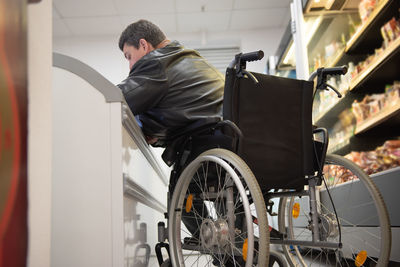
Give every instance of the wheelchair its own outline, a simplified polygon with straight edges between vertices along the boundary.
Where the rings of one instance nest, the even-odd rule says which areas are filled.
[[[312,74],[309,81],[290,79],[248,72],[245,67],[247,62],[262,59],[262,51],[244,54],[238,54],[227,69],[224,93],[223,120],[208,118],[195,123],[184,129],[171,139],[163,154],[164,161],[173,168],[171,173],[168,198],[167,228],[159,223],[159,241],[157,255],[161,266],[214,266],[269,266],[269,244],[281,245],[289,266],[388,266],[391,246],[391,233],[388,213],[382,197],[373,182],[357,165],[339,155],[327,155],[328,131],[312,125],[312,104],[317,90],[335,89],[326,84],[328,75],[346,74],[346,67],[321,68]],[[160,247],[166,247],[170,258],[166,262],[162,258]],[[278,227],[274,228],[268,225],[268,218],[277,218]]]

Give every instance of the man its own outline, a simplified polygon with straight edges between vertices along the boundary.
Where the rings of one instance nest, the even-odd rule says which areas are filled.
[[[191,124],[202,119],[214,117],[218,118],[222,117],[222,108],[224,84],[224,76],[194,50],[186,49],[176,41],[171,42],[157,26],[147,20],[140,20],[129,25],[120,35],[119,46],[129,63],[130,72],[128,78],[118,85],[122,91],[127,102],[134,115],[138,116],[148,143],[154,146],[168,146],[168,149],[176,149],[175,145],[171,145],[170,138]],[[202,152],[210,148],[218,146],[223,147],[229,147],[230,141],[220,136],[216,136],[211,143],[209,137],[198,137],[191,140],[193,147],[187,160],[179,160],[180,164],[175,164],[170,177],[169,191],[171,197],[180,173],[189,162]],[[198,223],[191,211],[182,219],[190,232],[198,235]],[[204,210],[203,204],[195,204],[193,209]],[[183,143],[178,140],[178,147]]]
[[[122,91],[127,102],[134,115],[138,116],[148,143],[154,146],[168,146],[171,137],[190,124],[205,118],[222,118],[222,108],[224,84],[224,76],[194,50],[186,49],[176,41],[171,42],[157,26],[147,20],[140,20],[129,25],[122,33],[119,40],[119,46],[129,63],[130,72],[128,78],[118,85]],[[171,173],[169,189],[171,197],[180,173],[188,163],[203,151],[217,146],[230,149],[232,140],[219,133],[212,137],[206,136],[197,136],[191,140],[193,146],[190,154],[185,161],[179,159],[179,164],[175,164]],[[182,220],[195,239],[199,240],[199,218],[192,210],[188,213],[183,212]],[[201,203],[193,203],[193,210],[204,210],[203,215],[207,217],[207,208]]]
[[[129,25],[122,33],[119,40],[119,46],[129,63],[130,72],[128,78],[118,85],[122,91],[128,104],[134,115],[137,115],[142,124],[142,128],[148,143],[157,146],[165,146],[167,140],[181,129],[200,119],[210,117],[220,117],[222,113],[222,105],[224,82],[224,76],[212,66],[194,50],[185,48],[176,41],[170,42],[161,30],[154,24],[145,20],[140,20]]]

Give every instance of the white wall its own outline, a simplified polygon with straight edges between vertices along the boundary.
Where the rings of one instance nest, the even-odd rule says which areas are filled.
[[[53,51],[61,53],[75,58],[89,65],[113,83],[116,84],[123,80],[128,75],[128,66],[123,56],[118,47],[118,36],[103,36],[99,37],[87,37],[57,38],[53,39]]]
[[[248,70],[262,73],[265,71],[266,61],[269,56],[275,54],[283,34],[285,28],[272,28],[270,29],[261,30],[221,32],[213,33],[209,33],[204,36],[204,35],[198,33],[188,34],[179,34],[172,36],[174,39],[181,40],[184,45],[195,48],[200,47],[205,44],[211,47],[216,46],[238,45],[243,53],[259,50],[263,50],[265,55],[261,61],[248,63],[247,68]]]
[[[123,80],[129,72],[128,63],[124,58],[118,47],[119,32],[114,36],[82,37],[62,37],[54,38],[53,47],[54,51],[72,56],[91,66],[112,82],[116,84]],[[257,72],[264,72],[266,63],[266,59],[270,55],[274,55],[276,51],[283,33],[284,28],[274,28],[274,29],[246,31],[211,33],[204,35],[200,33],[184,34],[171,34],[168,38],[172,40],[178,40],[187,47],[198,48],[205,45],[210,47],[232,45],[238,45],[244,53],[262,49],[265,54],[265,58],[261,61],[248,64],[248,69]]]
[[[51,78],[52,54],[52,0],[44,0],[37,4],[28,4],[28,11],[28,112],[28,223],[29,231],[28,266],[33,267],[46,267],[50,266],[51,197],[52,153],[52,122],[52,106],[51,101],[52,97]]]

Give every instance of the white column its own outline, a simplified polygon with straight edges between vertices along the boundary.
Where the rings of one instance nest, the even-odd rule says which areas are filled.
[[[28,4],[28,99],[28,225],[29,229],[28,260],[28,266],[33,267],[50,267],[51,223],[51,193],[52,163],[52,94],[51,82],[52,62],[52,0],[44,0],[36,4]]]
[[[291,24],[293,39],[295,47],[296,71],[297,79],[303,79],[307,80],[309,76],[309,68],[307,50],[307,44],[305,40],[305,34],[303,13],[302,2],[301,0],[293,0],[290,6],[291,10],[291,20],[292,18]]]
[[[122,156],[122,131],[121,116],[122,118],[121,109],[121,103],[117,102],[118,103],[110,103],[110,149],[111,179],[111,198],[112,236],[112,266],[115,267],[124,266],[124,206],[123,189]]]

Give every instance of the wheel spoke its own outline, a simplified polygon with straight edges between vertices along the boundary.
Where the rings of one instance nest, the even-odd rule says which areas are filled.
[[[258,248],[253,250],[253,255],[264,263],[268,255],[268,249],[266,236],[267,230],[267,219],[264,201],[260,190],[247,166],[234,154],[228,151],[216,149],[217,152],[221,151],[217,157],[211,158],[212,152],[207,157],[201,156],[188,165],[187,175],[179,178],[171,203],[170,221],[175,223],[169,224],[171,240],[179,236],[179,241],[170,242],[170,249],[177,253],[171,253],[172,261],[187,263],[183,266],[213,266],[213,264],[224,266],[229,262],[234,266],[242,266],[239,257],[242,253],[243,242],[247,239],[251,242],[256,238],[258,246],[263,248],[262,254]],[[246,216],[243,205],[243,198],[248,198],[250,214],[254,214],[259,219],[259,225],[247,225],[247,221],[252,221],[251,217],[245,220]],[[228,223],[227,200],[227,192],[233,193],[233,203],[228,206],[232,209],[234,224]],[[248,231],[252,231],[256,234],[262,233],[263,239],[259,240],[254,236],[248,237]],[[228,232],[235,235],[224,234],[228,231],[222,232],[225,227],[230,227],[234,225],[235,229],[230,228]],[[248,179],[253,179],[251,186],[247,183]],[[193,203],[188,202],[188,196]],[[260,216],[257,212],[263,211]],[[258,193],[255,197],[253,191]],[[226,190],[230,187],[234,190]],[[261,207],[257,207],[257,203],[261,205]],[[262,230],[258,230],[261,224]],[[238,163],[240,168],[236,168]],[[185,212],[187,207],[189,212]]]

